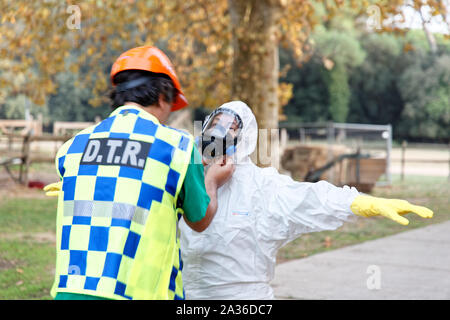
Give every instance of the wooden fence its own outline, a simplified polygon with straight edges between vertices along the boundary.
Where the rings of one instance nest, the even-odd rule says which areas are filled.
[[[31,163],[53,163],[56,155],[52,153],[45,153],[33,152],[32,148],[32,144],[38,142],[64,142],[68,140],[77,132],[94,124],[94,122],[55,122],[53,135],[43,134],[42,125],[42,116],[35,120],[0,120],[0,138],[3,138],[6,143],[5,149],[0,151],[0,164],[14,180],[24,185],[28,185],[28,174]],[[14,165],[20,165],[18,177],[15,178],[10,167]],[[96,122],[101,120],[97,117]],[[19,149],[13,148],[18,145]]]
[[[22,135],[32,134],[35,135],[42,135],[42,117],[37,120],[0,120],[0,133],[8,135],[9,134],[13,134],[18,133]]]
[[[401,147],[401,155],[400,159],[393,159],[393,161],[400,161],[401,167],[400,174],[400,178],[403,182],[405,178],[405,169],[406,163],[425,164],[431,164],[429,165],[438,164],[448,164],[448,180],[450,183],[450,142],[447,147],[448,151],[448,159],[438,159],[416,158],[408,158],[407,159],[406,154],[408,147],[408,143],[405,141],[403,141]]]
[[[55,159],[55,154],[40,154],[31,152],[31,145],[33,142],[50,141],[59,142],[64,142],[68,140],[72,137],[71,135],[61,136],[37,136],[29,135],[9,134],[8,138],[21,144],[21,150],[19,151],[10,150],[5,152],[5,158],[0,163],[12,178],[17,182],[24,185],[28,185],[29,177],[28,179],[29,168],[32,163],[53,163]],[[16,164],[20,164],[18,178],[13,176],[10,166]]]
[[[37,120],[32,119],[28,120],[0,120],[0,144],[5,144],[5,149],[0,151],[0,167],[3,167],[13,179],[21,184],[28,185],[29,180],[28,175],[31,163],[53,163],[56,155],[56,148],[54,152],[34,152],[32,147],[33,143],[46,142],[65,142],[78,132],[101,121],[100,117],[96,117],[94,122],[65,122],[57,121],[53,123],[53,135],[47,134],[43,134],[42,116],[39,116]],[[187,109],[173,115],[169,120],[169,125],[176,127],[183,127],[191,123],[191,114]],[[14,165],[20,165],[19,170],[18,177],[14,177],[11,168]],[[15,145],[20,147],[15,149]]]

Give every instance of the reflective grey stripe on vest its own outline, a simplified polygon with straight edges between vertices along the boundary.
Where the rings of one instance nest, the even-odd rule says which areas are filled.
[[[149,210],[129,204],[112,202],[83,200],[73,200],[71,201],[64,201],[64,216],[105,217],[132,221],[139,224],[144,225],[146,222],[149,212]]]

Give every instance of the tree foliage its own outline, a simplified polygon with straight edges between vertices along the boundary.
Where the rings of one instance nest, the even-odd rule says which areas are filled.
[[[352,88],[352,95],[349,108],[350,110],[348,121],[353,122],[357,122],[379,124],[384,124],[391,123],[395,129],[401,115],[403,106],[403,102],[397,83],[398,77],[407,67],[407,61],[402,53],[402,44],[399,38],[388,34],[373,34],[361,37],[361,44],[367,55],[365,62],[356,68],[352,73],[350,79],[350,85]]]
[[[409,138],[432,137],[438,139],[450,139],[450,54],[429,58],[429,63],[425,64],[418,61],[409,67],[399,79],[402,96],[405,102],[404,109],[402,113],[402,121],[399,125],[400,133],[404,136]]]
[[[4,72],[25,76],[27,81],[20,84],[12,77],[0,77],[0,88],[9,95],[25,95],[37,104],[45,104],[50,94],[56,95],[61,73],[69,72],[77,74],[81,87],[88,88],[91,93],[88,103],[92,106],[100,106],[106,103],[106,94],[110,87],[108,71],[112,63],[120,53],[132,47],[142,45],[157,45],[163,48],[173,60],[187,97],[192,106],[214,107],[232,98],[246,101],[254,110],[261,127],[275,127],[277,123],[280,105],[287,102],[294,88],[286,83],[278,85],[279,70],[278,57],[278,45],[292,52],[295,65],[306,62],[314,53],[314,42],[310,36],[315,25],[324,25],[326,29],[332,30],[339,16],[351,11],[352,19],[357,20],[361,17],[364,25],[371,5],[379,9],[380,31],[404,31],[391,23],[394,15],[401,15],[404,1],[310,0],[160,0],[147,1],[129,0],[124,1],[88,0],[67,1],[53,0],[39,1],[17,0],[3,0],[0,4],[0,56],[5,65]],[[348,56],[342,55],[340,51],[326,51],[333,48],[329,43],[346,46],[352,45],[343,35],[337,33],[324,40],[325,46],[321,52],[337,66],[334,78],[345,77],[340,60],[354,61],[352,50],[344,50]],[[443,19],[449,17],[442,0],[412,1],[411,7],[421,12],[427,6],[433,16],[442,15]],[[343,86],[337,90],[333,89],[329,94],[339,93],[340,104],[336,109],[345,114],[343,106],[348,99]]]
[[[80,80],[76,74],[70,73],[59,73],[56,77],[56,79],[58,86],[55,94],[50,95],[47,103],[49,112],[52,116],[52,120],[57,121],[94,121],[97,115],[104,119],[112,110],[105,104],[93,109],[88,102],[92,99],[92,92],[84,86],[76,85]]]
[[[9,69],[16,73],[35,69],[38,75],[34,79],[32,88],[23,91],[39,104],[44,102],[46,94],[55,92],[56,74],[69,70],[76,73],[82,66],[89,69],[87,80],[95,77],[94,96],[101,96],[108,86],[108,76],[102,68],[106,61],[110,65],[119,54],[133,46],[156,44],[165,48],[174,62],[188,96],[194,105],[204,105],[215,106],[231,96],[231,80],[233,52],[232,39],[246,37],[253,40],[263,35],[256,29],[252,32],[245,26],[245,19],[251,19],[259,3],[265,2],[262,14],[283,10],[284,15],[274,14],[273,22],[280,26],[277,36],[277,40],[283,32],[283,40],[299,46],[294,51],[300,56],[303,36],[302,26],[310,23],[308,19],[310,13],[308,1],[299,0],[289,1],[246,1],[244,21],[237,20],[233,25],[230,16],[230,8],[235,2],[226,0],[212,1],[181,1],[177,0],[167,1],[158,0],[152,1],[98,1],[94,0],[76,1],[64,1],[53,0],[43,1],[5,0],[0,4],[1,20],[0,31],[2,43],[0,50],[1,57],[17,62]],[[264,48],[250,47],[253,54],[264,54]],[[68,61],[72,51],[79,52],[76,60]],[[11,86],[10,82],[4,81],[2,87]],[[74,21],[80,19],[78,26]],[[249,75],[239,74],[244,78]]]
[[[438,41],[438,51],[434,53],[430,50],[425,36],[421,33],[416,33],[404,38],[388,34],[363,34],[354,37],[359,41],[365,57],[362,63],[352,67],[341,68],[339,64],[334,64],[332,69],[328,70],[324,65],[321,52],[315,53],[309,61],[300,67],[291,68],[283,80],[293,84],[293,97],[285,108],[289,120],[311,122],[332,120],[342,122],[381,124],[393,124],[394,138],[401,139],[446,141],[450,139],[450,124],[448,120],[450,111],[449,71],[450,47],[443,42]],[[288,54],[284,53],[282,57],[282,65],[289,63]],[[348,115],[344,118],[345,110],[348,106]]]

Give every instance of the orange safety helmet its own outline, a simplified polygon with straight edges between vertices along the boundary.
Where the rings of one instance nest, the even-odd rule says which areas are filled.
[[[173,83],[176,91],[176,93],[172,108],[172,112],[183,108],[187,106],[188,102],[182,91],[178,78],[168,57],[158,48],[151,46],[141,46],[129,50],[121,54],[117,60],[113,64],[110,75],[112,84],[115,85],[114,80],[114,76],[121,71],[130,70],[141,70],[156,73],[161,73],[169,76]]]

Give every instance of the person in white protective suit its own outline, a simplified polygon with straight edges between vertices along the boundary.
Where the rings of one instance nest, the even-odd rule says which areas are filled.
[[[257,124],[253,113],[245,103],[238,101],[232,101],[221,106],[206,118],[203,128],[203,136],[212,129],[232,132],[226,140],[233,140],[235,168],[232,178],[217,191],[218,209],[212,222],[204,232],[198,233],[189,228],[183,220],[180,221],[180,237],[183,266],[182,275],[187,299],[253,299],[258,300],[275,298],[270,283],[274,276],[277,251],[289,242],[306,233],[336,229],[356,214],[364,217],[382,215],[402,224],[407,224],[408,220],[398,214],[414,212],[425,218],[432,218],[433,212],[426,208],[412,205],[403,200],[393,200],[363,196],[353,187],[337,187],[325,181],[314,183],[298,182],[285,175],[279,174],[275,168],[259,168],[251,161],[250,155],[255,149],[257,141]],[[219,130],[214,125],[218,122],[215,118],[229,119],[234,114],[234,120],[220,126]],[[210,154],[207,143],[199,142],[204,154]]]

